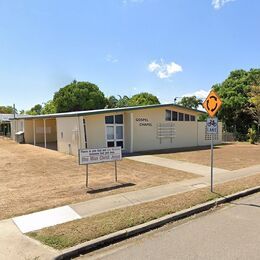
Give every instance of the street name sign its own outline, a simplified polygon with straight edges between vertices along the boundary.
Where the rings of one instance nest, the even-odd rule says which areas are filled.
[[[207,97],[203,103],[203,106],[209,115],[210,117],[214,117],[216,113],[217,113],[220,108],[222,104],[222,102],[221,100],[215,91],[212,90]]]

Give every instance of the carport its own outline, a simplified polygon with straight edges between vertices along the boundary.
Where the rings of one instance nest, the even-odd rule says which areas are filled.
[[[57,134],[56,119],[54,118],[37,118],[33,119],[29,118],[31,119],[26,119],[24,122],[24,135],[25,143],[29,143],[38,146],[50,149],[57,150]]]

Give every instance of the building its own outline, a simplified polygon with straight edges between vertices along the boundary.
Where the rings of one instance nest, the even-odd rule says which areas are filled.
[[[46,148],[56,149],[61,152],[74,155],[77,155],[79,148],[95,148],[121,146],[124,153],[175,148],[201,146],[210,144],[210,136],[205,134],[205,122],[198,122],[197,117],[204,112],[172,104],[155,105],[107,109],[94,110],[43,115],[20,117],[12,120],[12,139],[17,131],[23,131],[24,135],[25,143],[33,144],[42,146]],[[219,133],[213,137],[215,143],[221,143],[222,137],[222,124],[219,122]]]

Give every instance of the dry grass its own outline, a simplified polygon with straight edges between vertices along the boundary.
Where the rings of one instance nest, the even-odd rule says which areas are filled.
[[[95,194],[86,194],[85,181],[85,167],[78,165],[77,158],[54,151],[48,150],[30,145],[19,145],[9,140],[0,139],[0,219],[2,219],[68,204],[87,200],[108,195],[155,186],[197,177],[197,175],[163,167],[137,162],[130,160],[124,159],[118,163],[118,181],[126,183],[134,183],[136,186],[127,187]],[[107,163],[105,164],[89,165],[89,179],[91,187],[101,186],[109,183],[113,183],[114,177],[114,163]]]
[[[235,143],[232,144],[216,146],[214,150],[214,167],[230,170],[236,170],[241,168],[250,167],[250,166],[260,164],[260,145],[252,145],[248,143]],[[180,152],[172,152],[161,154],[157,154],[157,156],[184,161],[210,166],[210,149],[201,150]]]
[[[231,181],[221,184],[215,186],[215,193],[211,193],[208,188],[204,188],[179,194],[151,202],[115,210],[90,217],[43,229],[39,231],[28,233],[29,236],[57,249],[61,249],[79,244],[123,229],[135,226],[171,213],[173,213],[216,198],[219,197],[216,193],[224,195],[231,194],[251,187],[260,186],[260,173],[257,175],[248,177],[233,181]]]

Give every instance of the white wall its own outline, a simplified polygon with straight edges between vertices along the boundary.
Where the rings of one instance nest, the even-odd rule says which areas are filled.
[[[57,143],[58,151],[68,154],[77,155],[80,148],[83,147],[81,141],[81,137],[79,134],[79,128],[81,128],[81,124],[80,119],[77,117],[64,117],[60,118],[57,118]],[[83,134],[82,129],[81,129],[81,134],[82,132]]]
[[[198,122],[198,144],[199,146],[203,146],[210,145],[211,141],[210,139],[212,137],[208,135],[206,135],[206,122]],[[213,137],[213,143],[216,144],[221,144],[222,142],[222,122],[218,122],[218,134],[214,134]]]

